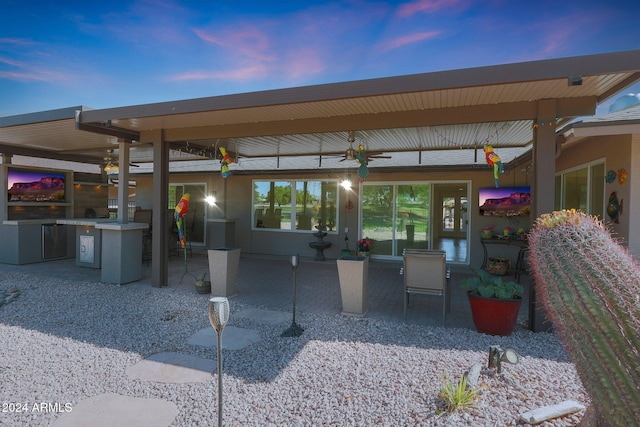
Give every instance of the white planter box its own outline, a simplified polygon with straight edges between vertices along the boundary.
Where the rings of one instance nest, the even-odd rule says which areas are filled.
[[[231,297],[237,294],[237,279],[241,248],[217,248],[208,250],[209,271],[211,282],[211,294],[215,296]]]
[[[338,269],[343,309],[341,314],[359,316],[364,316],[368,309],[367,301],[368,289],[368,272],[369,258],[361,256],[344,256],[337,260],[337,265]]]

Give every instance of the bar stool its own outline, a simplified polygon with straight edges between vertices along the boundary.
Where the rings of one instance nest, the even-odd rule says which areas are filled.
[[[529,248],[521,248],[518,254],[515,269],[515,278],[518,283],[520,283],[520,278],[522,273],[528,274],[528,265],[527,260],[529,252]]]

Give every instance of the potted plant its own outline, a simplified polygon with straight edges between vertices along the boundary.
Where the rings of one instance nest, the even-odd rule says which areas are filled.
[[[371,240],[365,237],[357,241],[357,253],[362,256],[369,256],[369,251],[370,253],[372,243]]]
[[[467,292],[474,324],[479,332],[495,335],[507,336],[512,333],[515,327],[522,299],[519,294],[525,289],[519,284],[512,281],[503,281],[501,277],[491,275],[487,271],[480,269],[475,276],[462,280],[462,286]]]
[[[196,277],[195,286],[197,293],[202,294],[207,294],[211,292],[211,282],[209,281],[205,281],[206,273],[207,272],[202,272]]]

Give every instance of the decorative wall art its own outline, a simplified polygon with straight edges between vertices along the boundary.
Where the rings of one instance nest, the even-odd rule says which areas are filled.
[[[619,217],[622,213],[623,209],[623,200],[618,201],[617,195],[615,191],[610,194],[608,204],[606,210],[608,215],[614,223],[619,224]]]

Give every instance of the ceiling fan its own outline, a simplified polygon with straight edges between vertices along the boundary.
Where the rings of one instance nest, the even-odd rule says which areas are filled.
[[[110,155],[109,157],[104,157],[103,159],[105,163],[104,167],[103,168],[104,172],[108,174],[108,175],[115,174],[119,173],[119,166],[118,162],[114,160],[113,160]],[[132,167],[138,167],[140,166],[129,161],[129,166]]]
[[[355,141],[355,136],[354,131],[350,131],[347,140],[350,145],[348,149],[345,152],[342,159],[339,161],[341,162],[345,160],[358,160],[358,154],[362,151],[366,157],[367,163],[373,159],[386,158],[391,158],[391,156],[384,156],[382,151],[372,151],[370,152],[366,151],[364,145],[360,144],[357,150],[353,148],[353,144]]]

